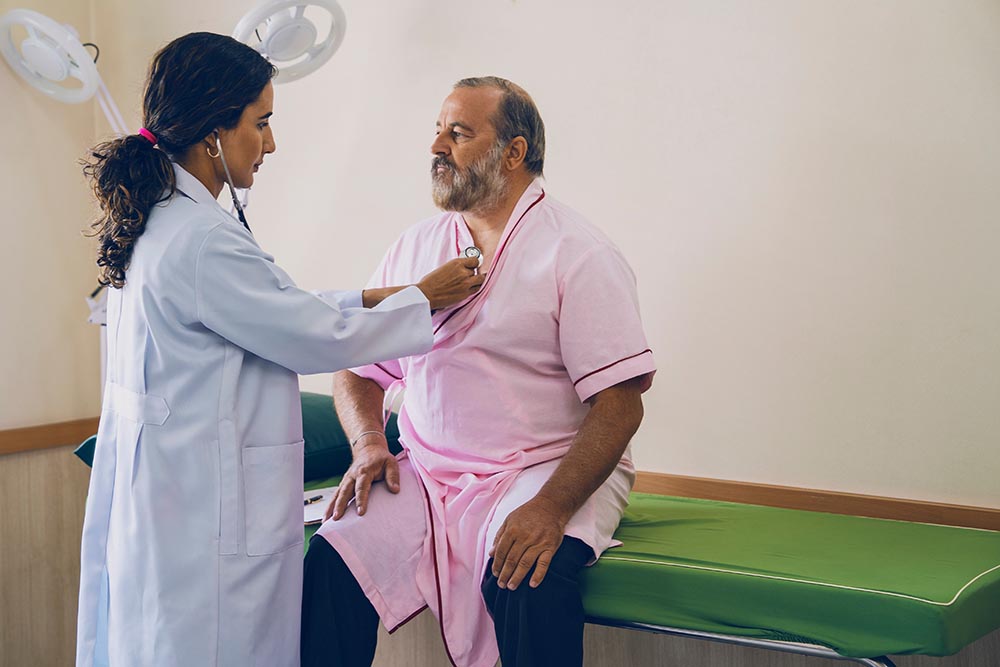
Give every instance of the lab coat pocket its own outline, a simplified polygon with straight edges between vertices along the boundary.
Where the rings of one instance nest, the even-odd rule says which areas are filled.
[[[244,478],[246,547],[248,556],[259,556],[277,553],[302,543],[304,538],[302,501],[304,444],[301,440],[295,443],[283,445],[247,447],[243,449],[242,458]]]

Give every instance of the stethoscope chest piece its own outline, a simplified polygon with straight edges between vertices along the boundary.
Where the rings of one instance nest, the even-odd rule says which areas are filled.
[[[483,261],[482,252],[478,247],[474,246],[469,246],[463,251],[462,255],[467,258],[474,258],[479,260],[479,266],[481,266]],[[474,275],[478,275],[479,270],[478,267],[473,270]]]

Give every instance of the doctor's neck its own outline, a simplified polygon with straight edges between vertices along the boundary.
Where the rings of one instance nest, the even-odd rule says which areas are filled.
[[[502,233],[515,207],[525,191],[534,180],[534,176],[520,169],[509,180],[506,194],[496,206],[486,210],[475,209],[461,212],[464,219],[471,232],[475,235],[482,234],[495,234]]]
[[[203,184],[213,197],[217,199],[221,193],[225,183],[224,179],[219,176],[213,163],[203,149],[199,148],[198,150],[192,150],[178,161],[179,165]]]

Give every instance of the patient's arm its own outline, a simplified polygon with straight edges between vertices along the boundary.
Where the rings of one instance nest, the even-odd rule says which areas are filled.
[[[491,554],[495,558],[492,570],[501,588],[516,588],[537,561],[537,566],[529,582],[532,587],[539,585],[544,577],[552,558],[562,541],[565,528],[571,517],[611,474],[619,462],[642,419],[641,378],[635,378],[599,392],[589,399],[590,408],[571,447],[550,478],[534,497],[511,513],[498,531]]]
[[[325,519],[332,517],[336,520],[343,516],[351,499],[357,496],[356,509],[361,516],[366,512],[371,483],[384,479],[390,491],[396,494],[399,490],[399,473],[397,460],[389,451],[384,432],[382,408],[385,391],[375,382],[346,370],[334,373],[333,388],[334,405],[348,439],[353,442],[365,432],[375,432],[363,436],[352,448],[353,462],[343,478],[337,492],[326,511]]]
[[[485,279],[485,274],[477,273],[478,259],[462,257],[451,260],[424,276],[416,285],[428,299],[432,310],[448,307],[467,298],[479,289]],[[376,307],[382,300],[411,285],[366,289],[361,293],[364,308]]]

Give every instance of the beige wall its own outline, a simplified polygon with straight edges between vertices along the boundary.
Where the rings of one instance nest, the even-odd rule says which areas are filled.
[[[278,88],[274,125],[280,149],[265,164],[248,213],[260,240],[305,287],[361,285],[387,245],[405,226],[433,212],[428,195],[428,149],[439,104],[455,78],[493,72],[519,81],[536,97],[549,129],[549,192],[587,214],[621,246],[637,271],[648,335],[662,365],[634,448],[639,467],[648,470],[1000,507],[998,434],[1000,283],[995,277],[1000,215],[1000,5],[993,0],[755,1],[732,3],[668,0],[624,3],[524,0],[344,1],[350,31],[340,54],[307,80]],[[6,112],[0,127],[0,198],[5,239],[3,328],[0,332],[0,429],[97,414],[97,330],[86,324],[82,298],[95,282],[90,246],[79,234],[92,212],[76,160],[107,128],[95,105],[66,106],[44,99],[0,65],[0,89]],[[72,24],[102,47],[101,70],[133,129],[147,61],[158,46],[191,29],[228,32],[251,3],[242,1],[0,0],[0,11],[26,5]],[[24,567],[2,548],[5,620],[15,598],[55,625],[31,621],[19,647],[48,649],[58,665],[70,649],[80,506],[85,485],[66,449],[0,458],[0,474],[13,502],[37,488],[54,478],[67,482],[57,523],[73,538],[46,544],[28,505],[4,512],[4,548],[24,538],[38,561],[56,568],[72,596],[6,586]],[[640,635],[607,659],[628,665],[627,654],[691,656],[681,641]],[[721,648],[699,650],[699,665],[738,660]],[[996,636],[990,649],[973,649],[967,665],[996,659]],[[621,640],[599,628],[589,634],[605,647]],[[325,391],[328,379],[306,378],[303,387]],[[436,636],[413,625],[417,645]]]
[[[305,286],[359,286],[399,230],[433,211],[428,194],[428,149],[439,104],[453,80],[467,74],[498,73],[522,83],[535,96],[549,128],[549,192],[591,216],[623,249],[637,271],[648,334],[661,368],[634,448],[639,467],[657,471],[1000,507],[997,484],[1000,376],[993,370],[1000,360],[1000,282],[995,277],[1000,160],[1000,7],[992,0],[947,2],[636,2],[614,9],[606,2],[345,2],[350,30],[341,51],[323,70],[277,90],[274,126],[279,148],[260,173],[249,214],[261,243]],[[189,29],[230,30],[247,3],[179,1],[166,13],[145,4],[118,0],[96,4],[96,22],[105,47],[109,81],[130,119],[135,117],[144,64],[154,47]],[[326,390],[327,378],[306,378],[305,388]]]
[[[88,312],[84,299],[97,284],[90,243],[81,233],[89,224],[92,211],[78,161],[94,141],[94,104],[67,105],[50,100],[22,81],[5,63],[0,63],[0,96],[4,108],[0,131],[0,226],[3,234],[3,259],[0,265],[3,289],[2,322],[0,329],[0,430],[93,416],[99,412],[99,352],[97,328],[86,323]],[[70,0],[31,1],[0,0],[0,15],[16,7],[28,7],[74,26],[85,36],[90,31],[89,3]]]

